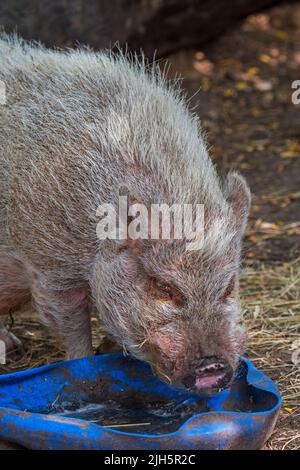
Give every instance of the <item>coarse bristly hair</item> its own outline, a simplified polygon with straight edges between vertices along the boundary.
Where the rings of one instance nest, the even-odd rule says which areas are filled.
[[[89,315],[89,297],[93,298],[100,317],[108,332],[126,350],[152,364],[157,373],[176,381],[187,371],[193,371],[204,357],[221,357],[235,367],[242,347],[243,331],[239,324],[238,281],[241,242],[250,204],[250,194],[247,184],[239,174],[231,172],[222,184],[209,157],[198,118],[188,108],[186,99],[178,87],[168,83],[157,64],[147,64],[144,58],[109,52],[93,52],[86,48],[75,50],[50,50],[3,33],[0,37],[0,80],[5,84],[7,104],[0,106],[0,311],[5,312],[28,291],[45,322],[64,339],[68,357],[78,357],[92,353]],[[186,251],[184,240],[142,240],[133,247],[130,241],[120,244],[110,240],[99,240],[96,235],[97,207],[104,203],[117,204],[119,193],[124,190],[129,197],[148,206],[152,203],[178,203],[205,204],[205,245],[198,251]],[[160,283],[167,284],[169,296],[164,296],[160,290]],[[152,289],[154,279],[159,287]]]

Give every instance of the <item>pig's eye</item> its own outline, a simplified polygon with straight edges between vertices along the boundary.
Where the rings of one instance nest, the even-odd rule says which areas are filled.
[[[155,278],[151,278],[150,281],[150,292],[151,292],[153,296],[162,301],[173,301],[176,305],[180,306],[183,305],[185,300],[184,297],[175,286],[168,284],[163,283]]]
[[[233,299],[234,297],[235,281],[235,277],[233,276],[230,281],[223,295],[222,296],[222,300],[225,301],[229,299]]]

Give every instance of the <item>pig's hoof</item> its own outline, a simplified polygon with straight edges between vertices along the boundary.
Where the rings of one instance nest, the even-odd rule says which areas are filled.
[[[8,353],[14,351],[20,353],[18,354],[23,354],[24,352],[23,344],[22,343],[13,333],[9,331],[4,327],[3,327],[1,328],[0,329],[0,341],[4,342],[5,346],[5,353]]]
[[[122,347],[109,337],[104,337],[101,343],[98,347],[96,351],[96,354],[103,354],[107,353],[120,352],[123,350]]]

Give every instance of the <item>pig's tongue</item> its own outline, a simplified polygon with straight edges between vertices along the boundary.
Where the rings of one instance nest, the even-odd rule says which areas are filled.
[[[196,378],[196,382],[195,384],[198,389],[212,388],[217,386],[219,382],[223,379],[225,374],[221,372],[218,373],[210,374],[199,376]]]

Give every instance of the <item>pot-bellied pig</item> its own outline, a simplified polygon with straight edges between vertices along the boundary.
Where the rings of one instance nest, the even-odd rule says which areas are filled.
[[[93,52],[85,48],[72,51],[56,51],[2,35],[0,42],[0,77],[3,95],[0,110],[0,310],[5,314],[29,296],[44,322],[63,340],[69,359],[92,354],[90,311],[91,300],[108,335],[127,352],[150,363],[154,371],[164,380],[200,393],[208,394],[229,384],[235,372],[243,347],[245,334],[240,322],[238,283],[241,245],[250,203],[250,192],[242,176],[233,171],[220,180],[206,148],[198,117],[188,109],[188,105],[178,86],[168,83],[156,65],[147,65],[143,59],[107,52]],[[99,207],[118,206],[121,194],[130,202],[150,209],[153,204],[202,206],[203,210],[203,239],[200,249],[187,249],[187,238],[174,236],[153,238],[128,236],[121,239],[99,237]],[[18,340],[3,328],[0,334],[8,347]],[[128,215],[127,225],[135,220]]]

